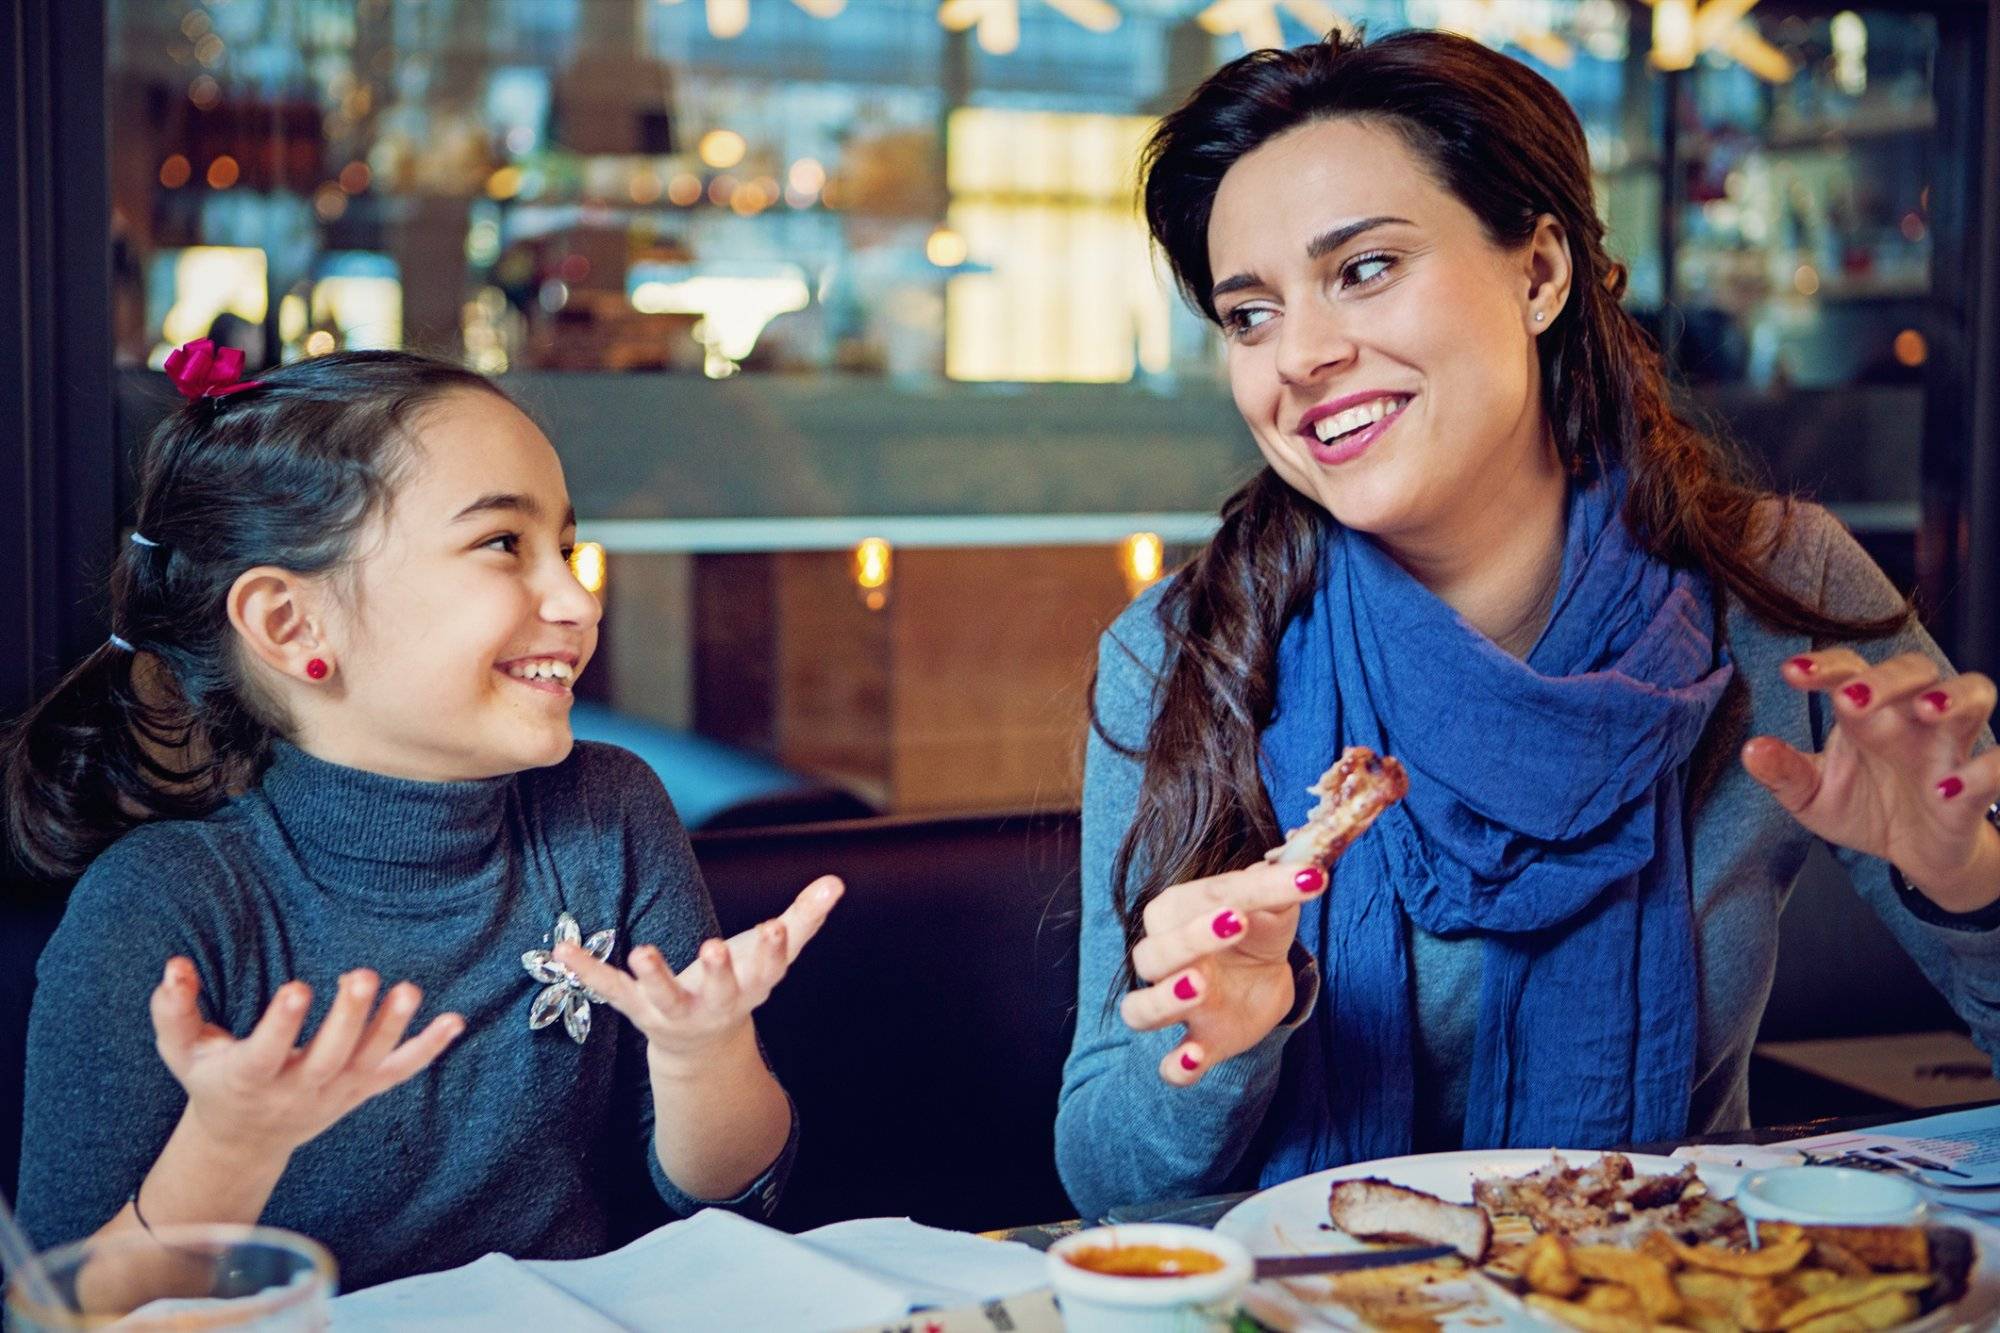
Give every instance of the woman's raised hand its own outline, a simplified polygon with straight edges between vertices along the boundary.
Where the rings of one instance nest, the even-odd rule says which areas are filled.
[[[1158,1069],[1163,1080],[1183,1087],[1197,1082],[1209,1068],[1255,1046],[1289,1014],[1296,998],[1290,955],[1301,905],[1325,890],[1328,876],[1318,866],[1263,864],[1166,888],[1149,903],[1142,914],[1143,936],[1131,951],[1134,970],[1144,986],[1125,995],[1120,1012],[1128,1026],[1144,1031],[1185,1024],[1185,1036],[1163,1059]]]
[[[1754,737],[1743,749],[1744,765],[1802,825],[1827,840],[1888,861],[1941,907],[1953,911],[1975,910],[2000,898],[2000,833],[1985,818],[1989,806],[2000,794],[2000,748],[1973,757],[1973,746],[1996,705],[1994,682],[1974,672],[1944,680],[1935,662],[1920,653],[1904,653],[1873,666],[1851,650],[1832,649],[1793,658],[1783,668],[1784,679],[1795,689],[1828,693],[1837,723],[1819,754],[1803,753],[1773,736]]]
[[[282,985],[249,1035],[240,1039],[202,1017],[198,1004],[199,979],[189,958],[172,957],[149,1003],[158,1052],[188,1096],[187,1116],[214,1142],[245,1152],[284,1158],[366,1101],[424,1070],[465,1028],[458,1014],[441,1014],[408,1041],[403,1037],[422,997],[419,988],[406,981],[392,987],[379,1008],[374,1004],[380,981],[366,968],[342,976],[338,993],[314,1037],[301,1048],[297,1043],[311,1000],[311,989],[297,980]]]
[[[646,945],[631,949],[626,970],[596,959],[576,944],[557,945],[554,958],[638,1027],[649,1039],[649,1059],[679,1064],[695,1062],[739,1033],[757,1007],[764,1003],[826,919],[844,890],[841,880],[825,875],[806,887],[780,917],[766,921],[727,940],[707,939],[689,966],[676,975],[656,946]]]

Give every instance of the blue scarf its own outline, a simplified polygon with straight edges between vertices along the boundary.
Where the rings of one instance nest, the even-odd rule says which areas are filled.
[[[1266,1186],[1334,1165],[1407,1153],[1413,1144],[1413,995],[1404,919],[1438,935],[1474,933],[1483,940],[1483,971],[1464,1131],[1466,1146],[1605,1146],[1673,1137],[1686,1129],[1699,997],[1683,791],[1689,759],[1733,670],[1714,636],[1714,599],[1704,579],[1652,558],[1631,539],[1620,513],[1625,478],[1616,472],[1571,491],[1560,585],[1548,626],[1524,662],[1500,650],[1397,565],[1370,538],[1328,525],[1315,597],[1285,631],[1278,650],[1276,712],[1262,739],[1262,778],[1284,827],[1301,824],[1314,799],[1305,792],[1344,746],[1364,745],[1399,758],[1410,774],[1410,792],[1338,861],[1330,889],[1301,914],[1299,940],[1319,961],[1324,990],[1314,1013],[1289,1042],[1267,1130]]]

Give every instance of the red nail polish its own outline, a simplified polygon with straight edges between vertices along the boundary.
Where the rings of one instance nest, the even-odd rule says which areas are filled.
[[[1955,776],[1949,776],[1937,783],[1937,790],[1941,798],[1949,800],[1961,794],[1964,789],[1964,784],[1961,779]]]
[[[1182,1001],[1192,1001],[1196,996],[1196,989],[1191,977],[1184,974],[1173,987],[1173,994]]]
[[[1923,697],[1924,701],[1936,711],[1940,713],[1947,711],[1950,705],[1950,696],[1942,690],[1927,693]]]
[[[1843,687],[1842,694],[1856,707],[1866,707],[1872,699],[1872,691],[1864,683],[1856,682]]]
[[[1242,920],[1231,910],[1225,910],[1213,919],[1212,930],[1217,937],[1227,939],[1239,934],[1244,929]]]
[[[1798,671],[1809,674],[1816,670],[1816,666],[1812,659],[1806,656],[1800,656],[1790,659],[1788,664]]]
[[[1180,1057],[1180,1063],[1184,1070],[1193,1071],[1199,1067],[1199,1062],[1191,1055],[1184,1052]]]
[[[1319,892],[1326,885],[1326,872],[1318,865],[1310,865],[1300,870],[1294,877],[1294,884],[1301,893],[1309,895]]]

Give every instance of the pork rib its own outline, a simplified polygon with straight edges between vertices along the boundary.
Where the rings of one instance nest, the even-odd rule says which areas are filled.
[[[1314,864],[1326,870],[1386,809],[1407,795],[1409,778],[1395,758],[1377,755],[1370,748],[1349,746],[1308,791],[1320,798],[1304,824],[1288,833],[1284,844],[1265,853],[1265,861],[1290,865]]]

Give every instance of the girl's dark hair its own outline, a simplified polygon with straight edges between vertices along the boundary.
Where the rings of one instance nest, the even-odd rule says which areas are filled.
[[[357,532],[386,506],[418,413],[452,391],[502,393],[488,378],[446,362],[402,351],[356,351],[311,358],[262,375],[256,388],[187,402],[154,431],[138,457],[138,531],[150,544],[128,543],[119,551],[110,584],[113,630],[133,651],[110,642],[94,651],[0,737],[0,770],[11,840],[27,864],[52,877],[74,876],[121,834],[150,818],[203,816],[261,773],[271,741],[291,725],[279,705],[253,683],[227,615],[226,595],[243,572],[265,564],[312,576],[336,570],[350,558]]]
[[[1629,473],[1625,522],[1652,553],[1679,566],[1700,569],[1765,622],[1818,638],[1879,636],[1901,627],[1908,615],[1850,622],[1802,601],[1770,578],[1765,565],[1788,520],[1757,522],[1769,493],[1753,484],[1734,454],[1677,412],[1657,348],[1620,304],[1627,271],[1605,251],[1582,126],[1558,90],[1527,66],[1457,34],[1412,29],[1367,42],[1336,33],[1319,43],[1249,54],[1219,69],[1158,126],[1142,157],[1143,207],[1150,229],[1188,299],[1213,321],[1207,230],[1218,187],[1233,164],[1278,135],[1314,121],[1358,117],[1395,131],[1440,185],[1478,217],[1490,242],[1512,249],[1530,241],[1543,214],[1553,216],[1567,235],[1572,269],[1570,301],[1538,339],[1543,405],[1561,460],[1576,477],[1601,462],[1622,463]],[[1258,768],[1259,738],[1274,712],[1275,651],[1282,631],[1313,591],[1322,512],[1267,468],[1226,502],[1216,536],[1167,586],[1157,606],[1168,654],[1147,739],[1139,804],[1112,868],[1114,895],[1130,943],[1137,943],[1145,903],[1169,885],[1242,867],[1281,838]],[[1092,717],[1100,738],[1127,751]]]

